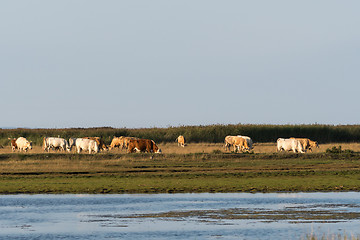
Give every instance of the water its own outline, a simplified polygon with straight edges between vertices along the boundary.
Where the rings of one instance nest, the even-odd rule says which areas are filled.
[[[10,195],[0,196],[0,239],[164,239],[168,240],[175,239],[304,239],[313,232],[320,238],[325,234],[327,236],[336,234],[360,236],[360,193],[349,192],[347,193],[272,193],[268,194],[232,193],[173,194],[133,195]]]

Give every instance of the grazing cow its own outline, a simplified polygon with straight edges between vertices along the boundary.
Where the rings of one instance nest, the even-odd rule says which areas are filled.
[[[128,149],[128,153],[132,153],[136,151],[139,152],[159,153],[161,153],[161,149],[159,149],[153,140],[145,139],[131,139],[129,142]]]
[[[27,150],[32,149],[32,142],[28,141],[27,139],[23,137],[20,137],[16,139],[15,143],[19,151],[23,151],[22,150],[26,152]]]
[[[177,139],[174,141],[177,141],[178,145],[179,146],[184,147],[185,145],[185,140],[184,136],[180,135],[179,135]]]
[[[131,140],[139,140],[139,138],[135,137],[124,137],[123,140],[123,144],[122,148],[124,148],[128,149],[129,144]]]
[[[77,151],[77,153],[80,153],[82,150],[89,151],[89,155],[90,154],[93,152],[97,153],[99,152],[99,148],[97,142],[94,140],[83,138],[78,138],[75,140],[75,144]]]
[[[305,151],[308,150],[312,151],[312,148],[319,148],[318,143],[315,141],[313,141],[307,138],[292,138],[294,137],[290,138],[291,139],[295,139],[299,141],[303,147],[303,148]]]
[[[305,153],[305,151],[300,141],[297,140],[292,138],[293,139],[289,139],[279,138],[277,141],[277,151],[283,151],[281,150],[288,151],[292,151],[295,153],[299,152],[301,153]]]
[[[104,150],[107,151],[109,150],[105,143],[104,142],[100,137],[84,137],[84,139],[88,139],[95,140],[97,143],[100,150]]]
[[[225,145],[224,146],[225,150],[226,150],[230,151],[230,147],[234,145],[234,141],[236,137],[237,136],[226,136],[224,141]]]
[[[234,152],[235,152],[237,148],[238,151],[242,150],[240,151],[249,151],[250,149],[246,139],[240,136],[238,136],[233,138],[234,142],[233,144],[234,146]]]
[[[312,148],[319,148],[318,142],[317,141],[313,141],[309,139],[309,147],[308,148],[311,152],[312,150]]]
[[[237,136],[240,137],[244,138],[247,142],[248,145],[250,149],[253,149],[253,142],[251,138],[247,136],[243,136],[239,135]]]
[[[11,145],[12,151],[14,151],[18,148],[16,142],[17,139],[15,138],[11,138],[13,139],[9,138],[7,139],[11,140]]]
[[[118,137],[113,137],[113,139],[112,140],[109,148],[110,150],[116,147],[120,148],[121,149],[123,148],[124,142],[124,137],[122,136]]]
[[[59,150],[71,152],[71,148],[66,140],[62,138],[56,137],[44,137],[43,142],[44,151],[50,152],[48,151],[51,149],[61,149]]]

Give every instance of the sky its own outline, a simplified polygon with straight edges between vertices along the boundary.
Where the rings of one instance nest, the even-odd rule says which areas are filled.
[[[0,1],[0,127],[52,128],[93,127],[137,128],[223,124],[359,124],[360,82],[360,1],[354,0],[342,1],[326,0],[310,1],[264,0],[254,1],[232,0],[221,1],[209,0],[133,0],[129,1],[115,0],[63,0],[59,1],[37,0]]]

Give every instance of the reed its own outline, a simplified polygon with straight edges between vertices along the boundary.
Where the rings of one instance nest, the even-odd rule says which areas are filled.
[[[187,142],[192,143],[206,142],[209,143],[220,143],[224,141],[225,136],[230,135],[245,135],[249,136],[256,142],[276,142],[277,138],[282,137],[306,137],[317,141],[321,143],[346,142],[360,142],[360,125],[341,125],[337,126],[329,125],[265,125],[238,124],[234,125],[218,125],[196,126],[185,126],[162,128],[140,128],[136,129],[104,127],[98,128],[77,128],[55,129],[26,129],[22,128],[14,129],[0,129],[0,145],[3,146],[9,144],[8,138],[15,138],[21,136],[27,137],[29,140],[33,141],[35,145],[41,145],[43,136],[59,136],[67,139],[71,137],[98,136],[103,138],[105,142],[109,144],[114,136],[133,136],[143,138],[148,138],[160,143],[168,143],[173,142],[180,134],[185,136]]]

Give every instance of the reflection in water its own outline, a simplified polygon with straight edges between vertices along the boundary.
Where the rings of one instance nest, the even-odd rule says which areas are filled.
[[[319,237],[323,234],[339,234],[360,235],[359,225],[360,221],[360,193],[285,193],[255,194],[245,193],[187,194],[121,195],[4,195],[0,197],[0,239],[103,239],[237,239],[304,239],[306,235],[315,232]]]

